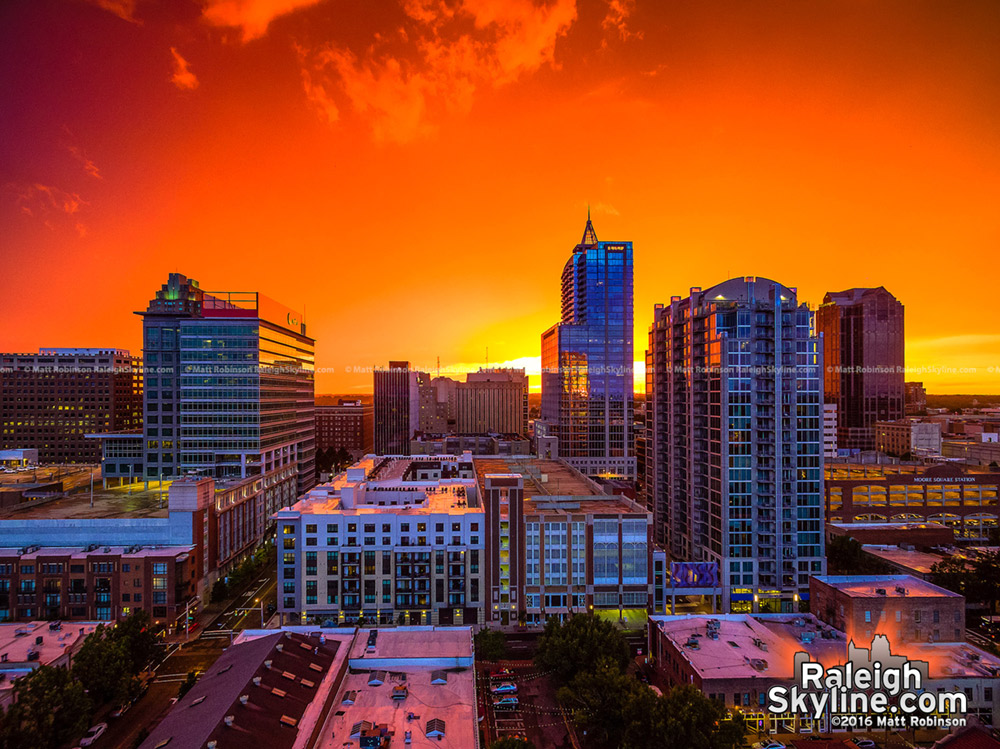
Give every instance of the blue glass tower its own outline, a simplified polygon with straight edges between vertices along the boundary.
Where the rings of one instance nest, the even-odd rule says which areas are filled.
[[[589,214],[581,242],[575,247],[562,272],[562,320],[542,334],[542,417],[538,435],[557,439],[559,456],[584,473],[635,479],[636,471],[633,431],[633,259],[631,242],[603,242],[598,240]]]

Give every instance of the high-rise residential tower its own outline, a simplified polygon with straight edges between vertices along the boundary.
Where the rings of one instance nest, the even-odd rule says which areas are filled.
[[[894,421],[904,417],[904,306],[883,287],[873,288],[855,288],[840,292],[828,292],[816,313],[816,328],[823,338],[824,355],[827,366],[824,381],[824,400],[837,405],[838,427],[838,450],[876,450],[875,422]]]
[[[256,292],[204,292],[194,280],[173,272],[143,313],[144,354],[147,370],[144,397],[144,478],[168,480],[190,472],[221,479],[265,475],[288,465],[297,465],[297,491],[301,493],[315,484],[314,340],[308,337],[302,315]]]
[[[564,266],[562,274],[562,320],[543,333],[541,340],[542,378],[541,428],[535,433],[558,440],[558,456],[583,473],[636,478],[636,461],[633,438],[633,250],[631,242],[599,242],[589,215],[583,236]]]
[[[822,353],[808,305],[798,303],[795,290],[765,278],[735,278],[707,289],[692,288],[689,298],[673,297],[669,305],[656,305],[646,355],[646,503],[654,514],[655,533],[674,561],[717,562],[725,611],[791,611],[809,595],[809,576],[824,572],[822,415],[821,388]]]

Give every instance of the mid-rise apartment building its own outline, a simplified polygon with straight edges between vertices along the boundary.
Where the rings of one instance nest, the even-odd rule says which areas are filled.
[[[875,423],[876,449],[880,452],[896,457],[936,456],[941,454],[942,444],[941,423],[902,419],[897,421],[888,422],[880,421]]]
[[[385,457],[368,456],[328,483],[312,489],[293,506],[278,512],[279,610],[288,621],[322,622],[326,620],[424,624],[532,623],[594,609],[648,609],[654,606],[654,569],[664,570],[664,556],[651,547],[651,514],[626,497],[611,495],[564,462],[526,457],[474,458],[467,456]]]
[[[337,405],[319,405],[315,406],[316,432],[316,451],[324,451],[330,449],[343,449],[357,457],[372,452],[374,444],[374,408],[372,403],[359,400],[339,399]]]
[[[40,349],[37,354],[0,354],[0,449],[35,449],[41,463],[99,463],[101,459],[100,443],[86,437],[90,433],[140,429],[142,422],[142,361],[125,350],[81,348]]]

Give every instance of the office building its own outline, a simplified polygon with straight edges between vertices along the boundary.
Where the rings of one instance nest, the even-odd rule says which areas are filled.
[[[144,479],[168,479],[192,472],[219,479],[268,476],[288,465],[296,466],[298,493],[315,484],[314,341],[308,337],[302,315],[256,292],[204,292],[195,280],[173,272],[143,312],[136,313],[143,317],[144,360],[148,370],[144,393]]]
[[[588,215],[583,237],[564,266],[562,274],[562,312],[560,321],[541,335],[541,415],[550,455],[556,447],[559,457],[587,475],[608,475],[636,479],[636,467],[633,434],[633,251],[631,242],[600,242]]]
[[[840,292],[826,293],[823,304],[816,310],[816,329],[821,337],[826,365],[824,380],[824,402],[836,403],[838,410],[838,446],[840,450],[863,451],[874,450],[876,445],[875,423],[879,421],[894,421],[904,417],[904,306],[883,287],[873,288],[855,288]]]
[[[907,415],[918,415],[926,412],[927,406],[927,392],[922,382],[904,382],[904,410]]]
[[[359,400],[338,399],[338,405],[319,405],[315,406],[316,430],[316,450],[321,451],[343,449],[356,458],[373,451],[374,443],[374,408],[372,403]]]
[[[945,458],[962,461],[969,466],[982,466],[996,472],[1000,463],[1000,443],[996,438],[996,433],[981,434],[975,439],[944,440],[940,451]]]
[[[750,277],[730,280],[707,289],[693,288],[688,298],[673,297],[669,305],[656,305],[646,355],[646,494],[653,513],[656,539],[666,547],[673,561],[717,562],[725,611],[785,611],[798,609],[798,601],[808,598],[808,577],[823,572],[825,564],[822,504],[823,453],[821,387],[822,356],[807,305],[798,303],[796,290],[767,279]]]
[[[861,643],[869,643],[875,634],[885,634],[895,645],[910,642],[965,642],[965,597],[919,578],[907,575],[842,575],[812,577],[811,584],[812,610],[819,619],[845,633],[848,639]]]
[[[515,434],[435,434],[418,432],[410,442],[410,455],[452,455],[459,456],[465,453],[469,453],[474,456],[494,455],[527,456],[531,454],[530,442],[527,437]]]
[[[526,457],[464,457],[367,457],[330,482],[313,488],[293,506],[278,512],[279,576],[279,611],[287,621],[318,623],[325,621],[424,624],[541,623],[548,616],[562,617],[592,609],[647,609],[664,600],[654,592],[654,569],[663,573],[665,556],[650,544],[651,515],[629,498],[604,493],[604,489],[563,462]]]
[[[942,448],[941,423],[925,422],[906,419],[890,422],[879,421],[875,423],[876,441],[876,450],[890,456],[913,459],[919,456],[940,456]]]
[[[467,375],[465,383],[458,383],[455,390],[456,432],[460,434],[486,434],[493,433],[517,435],[527,435],[529,378],[523,369],[481,369]]]
[[[465,382],[413,370],[408,362],[392,361],[387,369],[376,369],[374,373],[375,427],[375,450],[380,455],[408,455],[412,440],[419,435],[484,435],[497,434],[526,435],[528,426],[528,397],[529,379],[523,370],[509,369],[484,369],[468,374]]]
[[[835,403],[823,403],[823,449],[824,459],[828,461],[835,460],[838,456],[837,429],[837,407]]]
[[[418,373],[410,369],[410,363],[405,361],[390,361],[387,369],[376,368],[373,373],[374,393],[374,441],[376,453],[382,455],[407,455],[409,450],[409,443],[414,431],[418,429],[420,406],[417,385]]]
[[[827,521],[836,523],[934,522],[953,529],[957,543],[983,543],[997,526],[997,500],[1000,487],[1000,472],[991,469],[981,470],[969,469],[956,464],[941,464],[929,466],[897,465],[863,465],[843,464],[828,467],[825,484]]]
[[[98,463],[102,460],[100,444],[86,437],[88,433],[139,429],[142,423],[142,364],[140,359],[120,349],[56,348],[40,349],[38,354],[0,354],[0,449],[36,449],[40,463]]]

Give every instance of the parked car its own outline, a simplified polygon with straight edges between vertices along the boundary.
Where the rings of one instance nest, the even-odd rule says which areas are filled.
[[[120,718],[123,714],[129,710],[133,703],[133,701],[130,701],[123,703],[110,713],[110,717],[114,719]]]
[[[99,723],[89,729],[85,736],[81,739],[80,744],[81,747],[85,747],[93,745],[96,740],[105,733],[108,727],[106,723]]]
[[[518,708],[519,702],[517,698],[512,696],[506,696],[492,702],[494,710],[514,710]]]
[[[493,671],[489,674],[491,678],[505,678],[513,675],[513,670],[508,668],[502,668]]]
[[[854,739],[855,746],[859,749],[878,749],[876,742],[870,739]]]
[[[752,745],[752,749],[787,749],[786,745],[779,741],[772,739],[761,741]]]
[[[511,682],[505,682],[491,688],[491,694],[517,694],[517,685]]]

